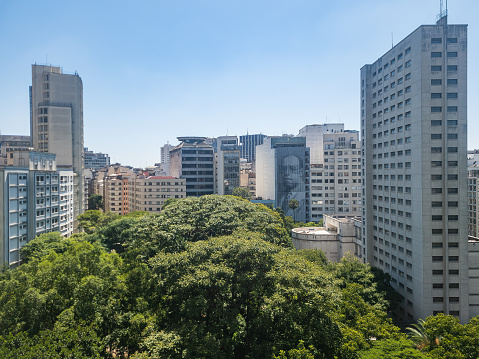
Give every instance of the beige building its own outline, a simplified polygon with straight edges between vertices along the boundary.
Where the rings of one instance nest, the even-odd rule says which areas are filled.
[[[0,165],[6,165],[9,157],[12,162],[13,160],[13,151],[32,151],[31,142],[30,136],[14,135],[0,135]]]
[[[135,177],[130,178],[129,193],[129,205],[130,211],[143,211],[160,213],[165,201],[171,198],[175,199],[186,198],[186,180],[171,176],[152,176],[144,178]]]
[[[320,250],[324,252],[329,261],[337,262],[349,252],[358,258],[363,259],[362,248],[363,247],[360,234],[361,222],[359,217],[349,216],[334,216],[324,215],[324,227],[308,227],[294,228],[292,231],[292,238],[294,246],[297,250],[304,249],[311,249]]]

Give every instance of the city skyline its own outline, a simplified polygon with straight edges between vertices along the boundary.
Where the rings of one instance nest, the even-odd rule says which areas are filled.
[[[109,154],[113,162],[144,167],[160,161],[160,147],[169,142],[176,146],[178,136],[212,136],[264,133],[268,135],[295,134],[305,125],[317,123],[343,123],[347,129],[359,129],[358,69],[371,62],[371,53],[378,57],[420,25],[434,24],[439,10],[439,0],[429,0],[419,3],[408,0],[401,2],[401,8],[415,11],[398,12],[398,4],[371,0],[362,2],[342,1],[335,4],[309,1],[275,3],[275,8],[265,2],[246,2],[231,4],[215,1],[183,3],[145,1],[139,6],[128,6],[107,1],[100,4],[87,1],[70,8],[62,2],[56,1],[19,3],[7,1],[0,4],[0,40],[8,52],[1,60],[3,85],[0,89],[0,103],[4,111],[0,125],[1,133],[7,135],[27,135],[29,130],[28,87],[31,81],[30,64],[62,65],[65,73],[78,73],[84,82],[84,120],[85,146],[95,151]],[[478,39],[475,14],[479,4],[471,1],[449,1],[449,23],[469,24],[469,39]],[[479,140],[474,135],[479,129],[474,120],[479,114],[479,106],[474,99],[479,91],[478,82],[479,72],[471,65],[468,72],[469,149],[479,148]],[[475,59],[478,52],[477,40],[468,44],[469,59]],[[40,42],[34,34],[39,31],[46,35]]]

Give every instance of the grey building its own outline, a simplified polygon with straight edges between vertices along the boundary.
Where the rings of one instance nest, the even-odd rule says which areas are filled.
[[[110,157],[106,154],[100,153],[96,153],[92,151],[89,151],[87,147],[85,147],[84,150],[84,168],[96,169],[99,168],[105,167],[110,165]]]
[[[264,141],[264,143],[256,148],[256,197],[260,197],[264,200],[275,200],[275,206],[281,208],[287,216],[294,217],[297,221],[310,222],[310,205],[309,201],[310,195],[310,168],[309,149],[306,145],[306,139],[301,137],[280,136],[282,137],[267,137]],[[296,199],[300,206],[294,210],[288,207],[291,199]]]
[[[236,136],[223,136],[215,139],[216,147],[216,193],[220,195],[231,195],[234,189],[240,186],[240,147],[238,144],[238,140]]]
[[[211,145],[205,143],[206,137],[177,137],[181,143],[170,150],[170,163],[169,167],[170,175],[176,177],[186,179],[186,196],[200,196],[210,194],[214,194],[215,188],[215,154]]]
[[[78,74],[64,74],[60,67],[37,65],[32,65],[32,85],[30,89],[30,103],[31,113],[30,117],[32,145],[35,151],[56,154],[56,163],[59,168],[72,168],[74,173],[74,207],[75,229],[77,216],[84,212],[84,180],[83,171],[84,165],[83,114],[83,91],[82,80]]]
[[[251,134],[253,135],[246,134],[248,135],[243,135],[239,137],[241,150],[241,158],[246,158],[248,162],[252,162],[255,160],[256,146],[263,144],[263,140],[268,136],[261,134]]]
[[[457,316],[464,323],[470,318],[468,273],[467,210],[467,25],[448,25],[444,15],[435,25],[422,25],[373,63],[362,67],[360,83],[362,155],[362,236],[366,243],[365,254],[369,263],[391,275],[391,284],[402,296],[399,316],[406,320],[414,320],[439,313]]]

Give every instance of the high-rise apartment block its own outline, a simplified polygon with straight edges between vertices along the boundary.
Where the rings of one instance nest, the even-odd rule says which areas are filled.
[[[324,214],[332,215],[334,214],[339,215],[360,216],[361,212],[361,176],[360,147],[359,132],[354,130],[341,130],[336,132],[333,131],[320,134],[321,140],[321,148],[316,148],[316,151],[322,151],[321,164],[311,164],[310,172],[311,178],[310,197],[311,195],[311,220],[316,222],[323,218]],[[312,149],[310,154],[313,155]]]
[[[60,67],[37,65],[32,65],[32,85],[30,89],[30,107],[31,137],[32,145],[35,151],[56,154],[57,167],[62,168],[72,168],[74,173],[74,216],[76,222],[76,217],[84,211],[84,202],[83,198],[84,186],[83,170],[84,166],[83,125],[83,88],[81,78],[76,74],[64,74]]]
[[[23,151],[12,152],[11,165],[7,166],[0,166],[0,198],[2,202],[2,211],[0,211],[0,265],[18,266],[21,262],[20,249],[38,235],[54,231],[59,232],[66,237],[70,236],[73,232],[73,170],[62,170],[57,168],[54,154]]]
[[[170,150],[174,148],[174,146],[168,143],[166,144],[160,148],[161,162],[161,164],[169,164],[170,155],[169,154]]]
[[[434,25],[422,25],[372,64],[362,67],[360,85],[362,156],[362,235],[366,245],[367,262],[391,275],[392,286],[403,296],[399,316],[408,320],[423,318],[438,313],[455,315],[464,323],[469,319],[468,249],[467,232],[467,169],[466,165],[467,141],[467,25],[447,25],[447,17],[443,17]]]

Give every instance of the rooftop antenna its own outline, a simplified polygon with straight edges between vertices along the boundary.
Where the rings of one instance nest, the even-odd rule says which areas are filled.
[[[446,1],[446,5],[444,9],[444,7],[443,0],[440,0],[440,12],[437,17],[437,21],[441,20],[442,18],[446,18],[445,20],[447,23],[447,0]]]
[[[391,32],[391,43],[392,49],[394,47],[393,36],[393,32]]]

